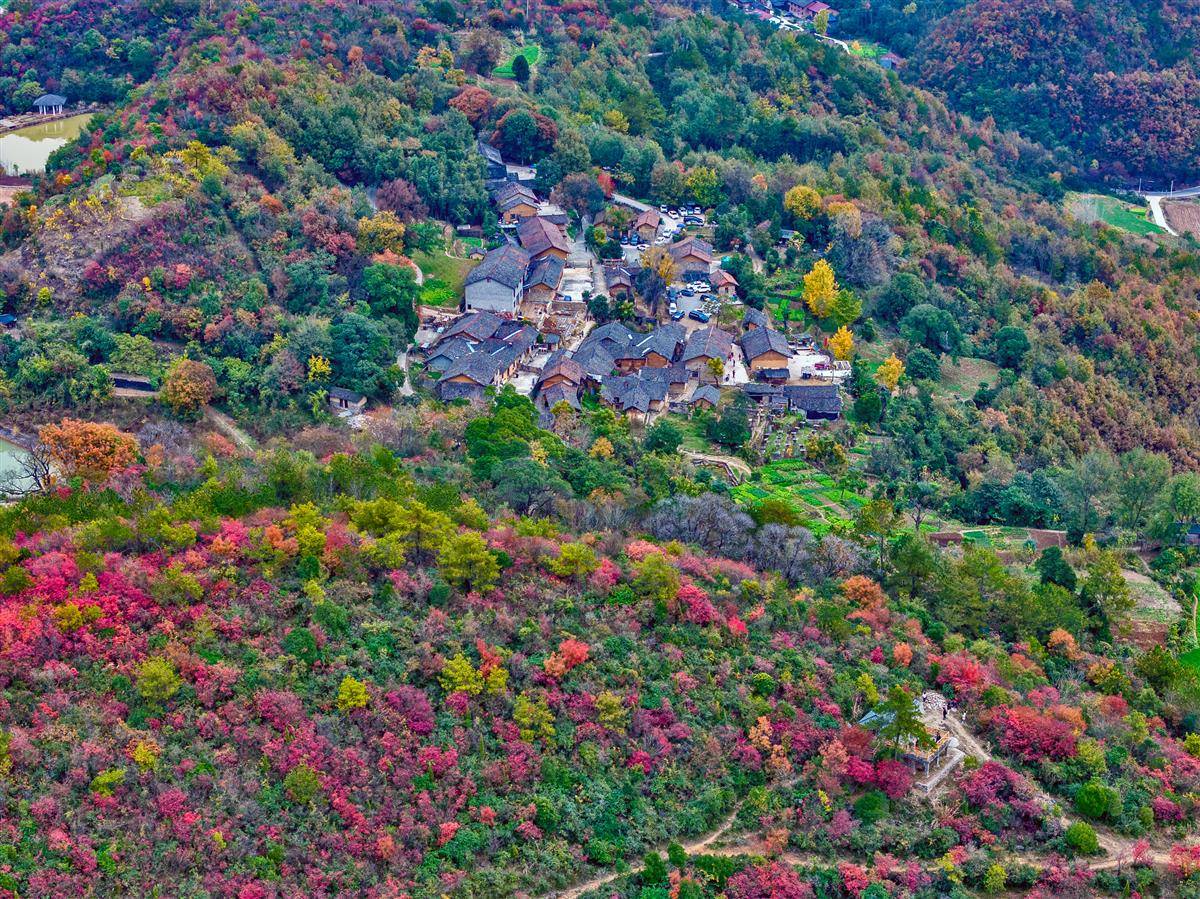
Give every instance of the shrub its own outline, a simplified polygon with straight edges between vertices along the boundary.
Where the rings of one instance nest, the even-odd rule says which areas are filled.
[[[1092,780],[1081,787],[1077,793],[1075,799],[1076,808],[1083,816],[1092,820],[1098,820],[1111,815],[1111,810],[1115,807],[1120,810],[1120,797],[1116,790],[1103,784],[1096,780]]]
[[[889,803],[885,794],[878,790],[872,790],[861,797],[854,805],[854,811],[857,818],[867,824],[873,824],[885,818],[889,812]]]
[[[113,768],[105,770],[96,775],[91,782],[90,787],[91,791],[102,796],[112,796],[116,788],[124,784],[126,776],[124,769]]]
[[[339,686],[337,696],[337,708],[344,712],[365,707],[369,701],[369,696],[364,684],[348,674],[343,679]]]
[[[167,701],[182,687],[182,681],[176,672],[174,665],[169,660],[162,658],[151,658],[144,661],[138,669],[138,692],[148,702],[159,703]]]
[[[1004,867],[998,863],[994,863],[987,870],[983,879],[983,889],[985,893],[992,894],[997,894],[1001,892],[1005,889],[1007,878],[1007,873]]]
[[[1087,855],[1096,854],[1099,850],[1099,843],[1097,835],[1093,827],[1085,822],[1075,822],[1068,827],[1064,835],[1067,846],[1076,854]]]
[[[295,802],[301,805],[309,805],[319,792],[321,785],[318,773],[312,768],[304,763],[294,767],[285,777],[283,783],[288,796]]]

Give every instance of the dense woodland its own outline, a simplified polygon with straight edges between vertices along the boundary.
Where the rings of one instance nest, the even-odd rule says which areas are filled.
[[[1165,190],[1174,177],[1193,185],[1200,177],[1200,71],[1197,67],[1200,8],[1187,0],[1157,0],[1145,3],[1075,2],[1044,0],[1018,4],[995,0],[936,0],[916,6],[899,0],[855,0],[842,4],[844,28],[851,34],[871,36],[913,60],[908,78],[945,94],[958,110],[1013,128],[1048,147],[1064,147],[1081,171],[1135,185],[1143,177],[1154,186]]]
[[[0,105],[13,112],[49,89],[101,107],[83,134],[0,217],[0,294],[21,332],[0,334],[3,420],[36,435],[31,496],[0,509],[0,886],[11,895],[380,896],[541,896],[611,871],[620,897],[957,896],[1013,890],[1032,896],[1200,895],[1200,850],[1193,846],[1200,777],[1200,683],[1179,657],[1195,646],[1196,549],[1184,537],[1200,519],[1200,255],[1194,242],[1140,238],[1066,215],[1065,192],[1112,174],[1195,169],[1193,19],[1078,3],[1038,15],[1008,3],[843,4],[842,30],[889,40],[911,63],[900,76],[827,45],[719,9],[589,0],[555,4],[12,0],[0,15]],[[851,451],[865,443],[854,519],[818,525],[777,504],[737,502],[725,481],[681,456],[682,433],[668,421],[642,431],[607,410],[564,411],[544,430],[530,401],[506,389],[482,407],[398,397],[397,356],[417,331],[415,256],[442,253],[456,224],[497,235],[478,139],[537,169],[537,186],[581,222],[616,189],[648,202],[703,206],[745,303],[838,344],[853,361],[848,420],[811,438],[808,460],[844,480]],[[935,803],[918,798],[896,747],[923,734],[911,702],[929,690],[951,701],[978,745]],[[1063,529],[1067,546],[937,549],[920,523],[933,514],[963,522]],[[1179,605],[1150,643],[1130,640],[1131,568]],[[700,425],[716,449],[749,457],[746,408],[733,402]],[[382,410],[354,437],[325,410],[331,387],[361,392]],[[143,376],[163,390],[155,404],[113,398],[113,372]],[[535,41],[541,55],[526,79],[495,77],[495,67]],[[996,373],[963,396],[944,376],[965,359]],[[205,424],[217,409],[251,434],[238,445]],[[719,829],[734,847],[725,854],[684,848]],[[1156,131],[1126,117],[1163,104]],[[858,725],[870,710],[891,716],[882,732]],[[1094,49],[1107,28],[1121,39],[1109,58]],[[627,314],[600,296],[591,305],[599,318]]]

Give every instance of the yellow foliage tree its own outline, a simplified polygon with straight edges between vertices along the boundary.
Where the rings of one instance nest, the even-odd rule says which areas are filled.
[[[838,291],[838,287],[833,269],[828,262],[822,259],[817,261],[810,272],[804,276],[804,297],[810,311],[814,316],[824,319],[829,315],[832,303]]]
[[[901,377],[903,376],[905,369],[903,362],[896,356],[892,354],[880,365],[875,374],[876,382],[890,391],[895,390]]]
[[[829,340],[829,344],[835,359],[839,360],[846,361],[852,358],[854,351],[854,339],[847,327],[841,326]]]
[[[653,270],[662,278],[665,283],[670,284],[676,279],[678,271],[674,260],[666,248],[659,246],[649,248],[642,256],[642,266]]]
[[[806,185],[796,185],[786,192],[784,199],[784,208],[797,219],[806,221],[810,219],[820,211],[822,202],[821,195],[813,188]]]

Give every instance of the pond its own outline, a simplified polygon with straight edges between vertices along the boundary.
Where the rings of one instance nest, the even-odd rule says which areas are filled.
[[[23,175],[43,172],[50,154],[78,136],[92,115],[83,114],[25,127],[0,136],[0,172],[11,175]]]
[[[21,462],[26,454],[26,450],[20,446],[0,437],[0,497],[14,489],[19,491],[30,486],[30,482],[23,476]]]

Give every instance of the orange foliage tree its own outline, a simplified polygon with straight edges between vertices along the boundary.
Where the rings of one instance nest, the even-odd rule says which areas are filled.
[[[195,417],[204,405],[208,403],[215,394],[217,385],[215,376],[212,370],[207,364],[181,356],[173,362],[166,377],[162,390],[162,399],[179,415],[186,418]]]
[[[138,444],[135,438],[111,424],[70,419],[63,419],[59,424],[43,426],[39,433],[40,440],[62,473],[70,477],[79,476],[91,481],[101,481],[132,464],[137,458]]]

